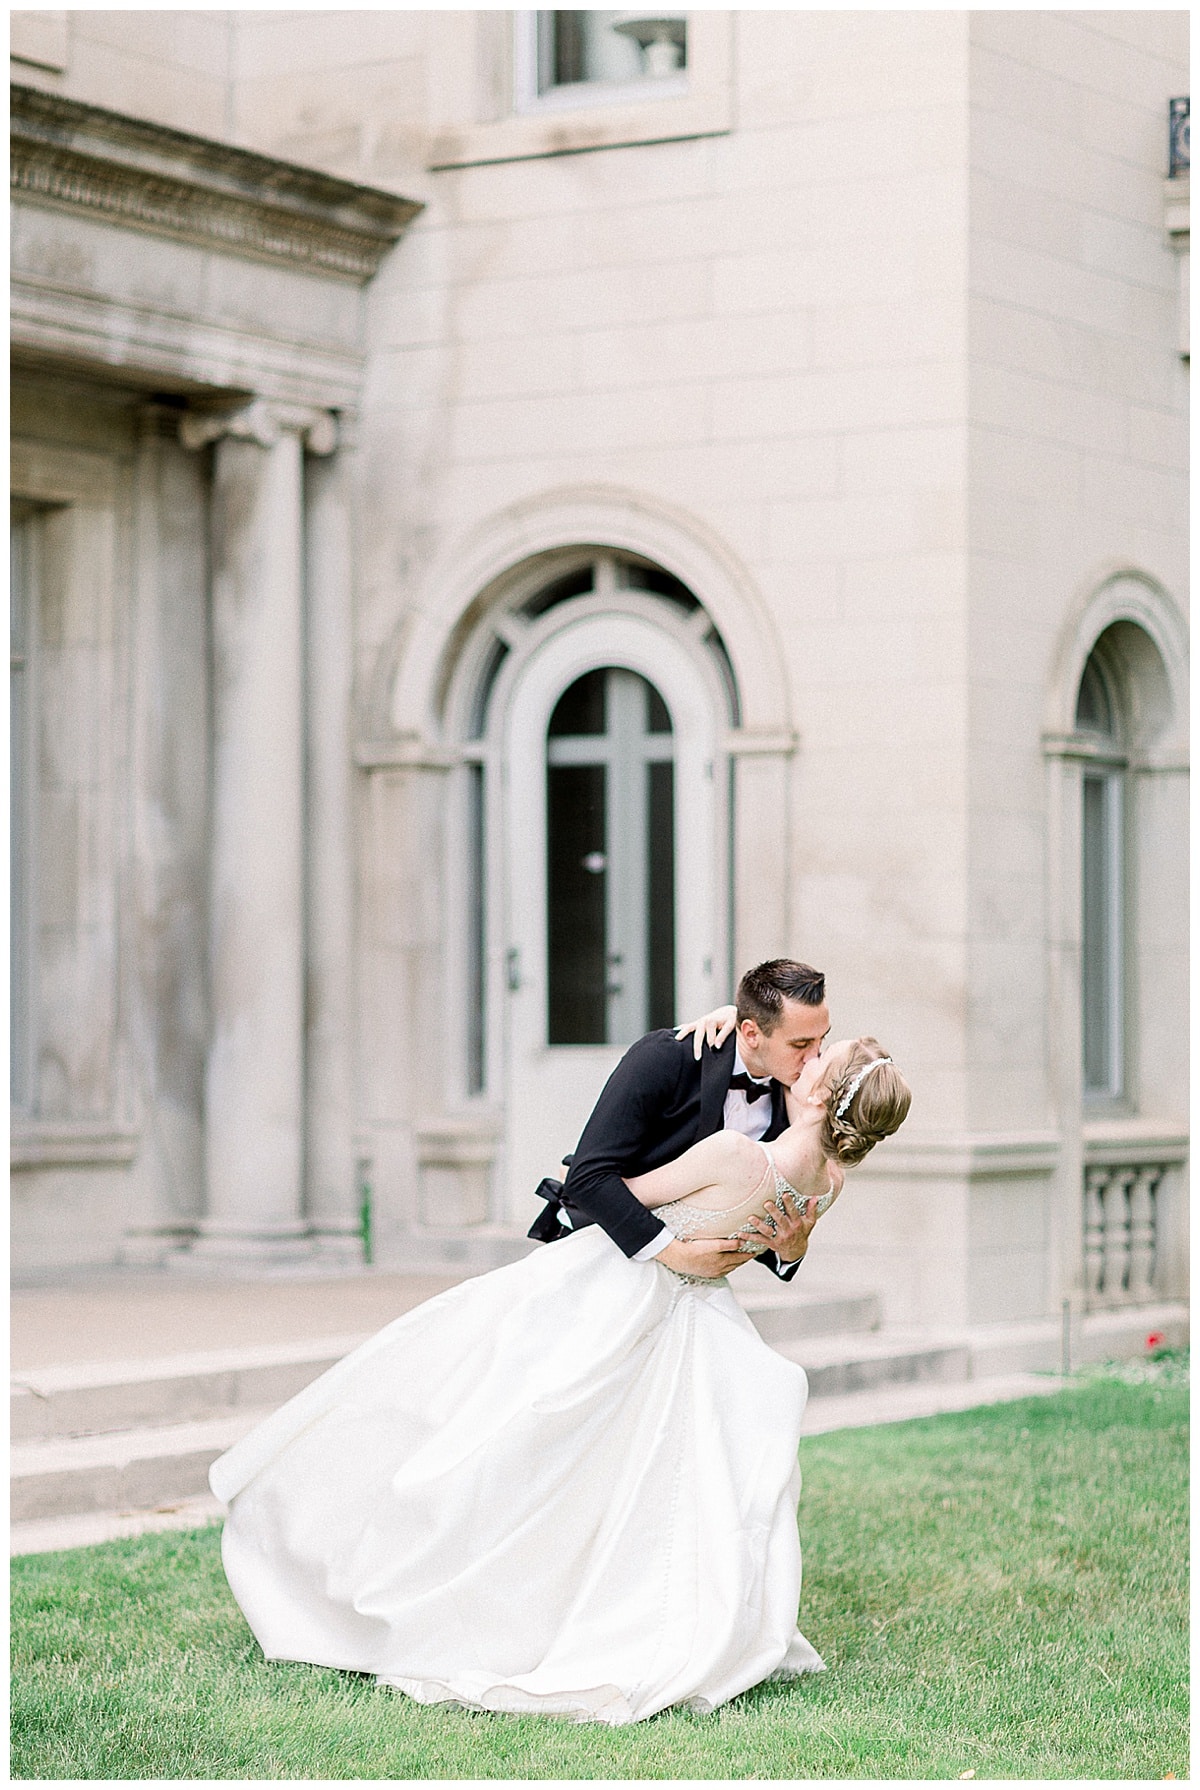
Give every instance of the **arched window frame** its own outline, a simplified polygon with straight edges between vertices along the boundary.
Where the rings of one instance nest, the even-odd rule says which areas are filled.
[[[679,946],[678,1000],[697,1011],[718,997],[730,979],[730,767],[725,747],[739,720],[736,687],[727,652],[706,608],[680,585],[678,598],[630,587],[623,568],[658,569],[637,555],[609,548],[577,547],[542,555],[513,571],[464,646],[447,699],[446,732],[458,738],[459,769],[449,791],[451,852],[449,927],[464,948],[451,955],[462,966],[455,1007],[464,1015],[461,1060],[465,1068],[461,1096],[491,1104],[500,1097],[496,1071],[505,1054],[502,1014],[504,994],[524,972],[508,953],[503,843],[515,824],[521,835],[544,839],[544,735],[554,703],[577,675],[609,664],[635,671],[656,686],[669,706],[677,732],[676,839],[684,845],[683,862],[677,861],[677,911],[684,923]],[[565,597],[538,613],[543,592],[594,566],[592,591]],[[707,975],[690,974],[683,966],[697,955],[687,942],[689,933],[710,938]],[[514,732],[523,733],[527,763],[513,763]],[[708,840],[711,844],[689,864],[689,842]],[[521,818],[506,812],[515,783]]]
[[[1049,1215],[1050,1288],[1087,1306],[1112,1300],[1093,1286],[1097,1256],[1128,1254],[1133,1195],[1155,1184],[1150,1280],[1157,1297],[1183,1291],[1187,1278],[1187,1192],[1182,1167],[1187,1158],[1186,976],[1166,971],[1163,952],[1181,957],[1186,942],[1186,813],[1188,685],[1186,625],[1168,592],[1145,572],[1119,565],[1084,588],[1063,632],[1049,679],[1042,742],[1047,774],[1047,1025],[1049,1092],[1060,1141]],[[1126,942],[1124,1098],[1085,1096],[1082,1035],[1083,777],[1112,760],[1125,757],[1123,827]],[[1120,752],[1078,723],[1080,685],[1089,659],[1098,648],[1116,698]],[[1148,883],[1147,848],[1165,854],[1162,894]],[[1164,945],[1142,911],[1148,899],[1166,924]],[[1137,1303],[1133,1275],[1111,1298]]]

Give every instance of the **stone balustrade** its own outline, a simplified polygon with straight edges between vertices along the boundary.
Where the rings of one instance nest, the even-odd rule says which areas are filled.
[[[1086,1165],[1084,1172],[1084,1278],[1087,1307],[1093,1310],[1150,1302],[1160,1293],[1156,1280],[1158,1248],[1158,1196],[1168,1166],[1167,1162],[1135,1160],[1127,1163]]]

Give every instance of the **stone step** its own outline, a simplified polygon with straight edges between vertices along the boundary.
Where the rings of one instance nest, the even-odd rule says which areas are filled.
[[[11,1522],[22,1524],[110,1510],[145,1510],[204,1494],[210,1462],[283,1399],[277,1398],[267,1405],[244,1404],[200,1421],[146,1424],[103,1433],[46,1436],[16,1443],[11,1450]],[[806,1366],[814,1395],[864,1390],[888,1383],[943,1380],[965,1374],[966,1349],[900,1345],[879,1334],[791,1340],[782,1351]],[[187,1377],[147,1376],[131,1383],[135,1403],[144,1410],[155,1389],[180,1383],[190,1395]],[[293,1367],[316,1368],[312,1358]],[[108,1396],[115,1388],[111,1381],[100,1388]]]
[[[967,1381],[971,1376],[970,1348],[965,1339],[952,1337],[938,1338],[911,1331],[884,1329],[868,1335],[850,1334],[793,1339],[772,1342],[779,1353],[803,1366],[809,1379],[810,1397],[817,1399],[858,1393],[889,1385],[935,1382]]]
[[[879,1294],[861,1290],[820,1288],[802,1282],[802,1270],[790,1284],[772,1283],[760,1269],[751,1281],[752,1268],[731,1278],[731,1289],[765,1341],[775,1347],[810,1337],[877,1331],[883,1321]]]
[[[10,1521],[15,1524],[92,1512],[149,1509],[207,1493],[207,1470],[214,1460],[275,1407],[246,1409],[208,1421],[17,1444],[10,1451]]]
[[[242,1409],[279,1406],[364,1340],[364,1333],[292,1342],[166,1356],[156,1360],[131,1360],[33,1369],[12,1374],[10,1397],[10,1436],[14,1443],[126,1431],[153,1426],[201,1421]],[[879,1324],[879,1301],[874,1294],[819,1291],[806,1295],[768,1283],[764,1289],[741,1294],[741,1302],[765,1340],[774,1346],[823,1333],[868,1330]]]
[[[1067,1382],[1052,1373],[1015,1373],[969,1380],[933,1381],[888,1384],[854,1393],[810,1398],[804,1417],[802,1438],[821,1435],[844,1429],[906,1421],[1030,1397],[1046,1396],[1062,1389]]]
[[[14,1443],[117,1432],[212,1419],[249,1408],[273,1408],[283,1403],[365,1339],[361,1334],[167,1356],[157,1359],[74,1364],[13,1373],[10,1394],[10,1435]]]
[[[804,1418],[803,1436],[813,1437],[841,1429],[908,1420],[1025,1397],[1050,1394],[1062,1387],[1062,1380],[1051,1374],[1018,1373],[968,1381],[896,1383],[845,1395],[811,1398]],[[40,1517],[13,1522],[10,1532],[10,1553],[23,1555],[80,1547],[142,1534],[201,1527],[222,1517],[223,1507],[208,1493],[170,1498],[147,1508],[122,1507]]]
[[[13,1395],[22,1430],[11,1451],[11,1521],[21,1526],[104,1512],[145,1513],[207,1494],[207,1469],[217,1455],[361,1339],[346,1337],[145,1362],[49,1369],[23,1376]],[[804,1367],[809,1377],[812,1422],[827,1428],[838,1409],[876,1412],[857,1421],[887,1421],[929,1410],[986,1401],[984,1385],[1005,1375],[1033,1390],[1031,1369],[1051,1369],[1054,1322],[1042,1319],[1035,1325],[936,1335],[893,1327],[771,1338],[772,1346]],[[1076,1325],[1076,1362],[1115,1355],[1119,1341],[1137,1355],[1135,1330],[1165,1331],[1171,1343],[1185,1336],[1185,1308],[1165,1305],[1135,1313],[1089,1315]],[[769,1289],[747,1302],[756,1322],[792,1307],[792,1298]],[[872,1304],[848,1300],[837,1307],[859,1321],[877,1312]],[[85,1433],[70,1433],[70,1425],[85,1425]],[[835,1426],[855,1419],[841,1414]]]
[[[10,1556],[14,1557],[86,1547],[145,1534],[177,1530],[196,1530],[223,1518],[225,1508],[209,1493],[190,1497],[173,1499],[145,1509],[123,1508],[24,1520],[10,1524]]]

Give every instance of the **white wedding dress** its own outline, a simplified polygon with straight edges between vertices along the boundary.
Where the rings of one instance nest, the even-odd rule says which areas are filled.
[[[679,1704],[704,1713],[766,1678],[822,1670],[823,1661],[795,1626],[801,1581],[797,1447],[808,1385],[803,1371],[765,1346],[724,1282],[687,1282],[658,1263],[628,1261],[599,1227],[591,1227],[431,1299],[386,1327],[238,1442],[211,1467],[212,1489],[229,1507],[222,1548],[229,1583],[266,1656],[367,1673],[421,1701],[624,1724]]]

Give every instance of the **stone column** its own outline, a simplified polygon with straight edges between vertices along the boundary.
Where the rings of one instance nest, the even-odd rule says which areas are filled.
[[[283,411],[257,401],[233,414],[187,417],[180,432],[187,447],[216,441],[212,505],[213,734],[209,938],[210,1033],[205,1082],[205,1214],[194,1249],[198,1255],[254,1261],[285,1260],[310,1253],[302,1180],[304,915],[303,820],[303,445],[328,452],[333,446],[332,420],[324,413]]]
[[[351,707],[353,654],[351,453],[343,429],[337,454],[309,462],[306,481],[307,599],[307,911],[305,1203],[314,1249],[321,1255],[356,1264],[363,1260],[353,1129],[353,960],[354,910]]]

